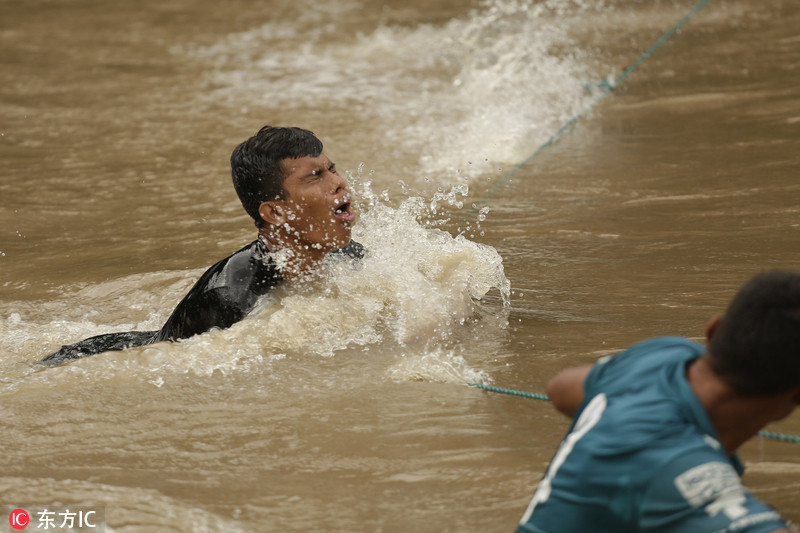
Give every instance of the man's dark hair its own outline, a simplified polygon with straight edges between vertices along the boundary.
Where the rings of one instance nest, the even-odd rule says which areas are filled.
[[[286,192],[283,186],[288,170],[280,163],[287,158],[295,159],[307,156],[317,157],[321,154],[323,147],[322,142],[310,131],[294,127],[284,128],[280,127],[264,126],[259,132],[236,147],[231,156],[232,176],[234,187],[245,210],[254,220],[257,227],[262,227],[266,224],[259,214],[259,206],[266,201],[286,198]]]
[[[800,273],[789,271],[770,271],[757,275],[744,285],[735,296],[713,335],[708,345],[711,367],[718,376],[740,394],[752,396],[765,396],[786,392],[800,385]]]

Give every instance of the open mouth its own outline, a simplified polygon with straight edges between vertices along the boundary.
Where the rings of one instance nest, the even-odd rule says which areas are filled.
[[[348,222],[352,223],[355,219],[355,215],[351,212],[351,203],[345,200],[341,203],[337,207],[334,212],[334,216],[338,219]]]

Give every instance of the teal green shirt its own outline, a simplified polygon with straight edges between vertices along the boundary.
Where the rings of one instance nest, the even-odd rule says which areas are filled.
[[[755,498],[741,483],[742,466],[737,456],[727,456],[703,407],[691,389],[686,378],[686,366],[704,353],[704,346],[682,338],[664,337],[643,342],[617,355],[597,362],[584,382],[585,399],[519,525],[518,533],[563,533],[570,532],[613,533],[643,532],[664,533],[764,533],[788,527],[775,511]]]

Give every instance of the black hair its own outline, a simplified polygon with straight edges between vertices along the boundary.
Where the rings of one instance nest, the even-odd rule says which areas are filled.
[[[800,385],[800,272],[775,270],[758,274],[745,284],[735,296],[710,340],[708,348],[711,366],[715,373],[739,394],[750,396],[765,396],[787,392]]]
[[[322,153],[323,144],[311,131],[294,127],[280,127],[264,126],[259,132],[236,147],[231,156],[231,165],[233,184],[239,198],[245,210],[254,220],[257,227],[262,227],[266,224],[259,214],[259,206],[266,201],[286,198],[286,192],[283,185],[287,172],[281,161],[288,158],[295,159],[308,156],[317,157]]]

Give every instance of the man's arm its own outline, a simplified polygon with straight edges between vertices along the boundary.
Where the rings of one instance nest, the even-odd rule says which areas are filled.
[[[584,398],[584,381],[594,364],[588,364],[579,366],[568,368],[560,372],[547,383],[546,392],[556,409],[563,414],[572,418],[580,406]]]

